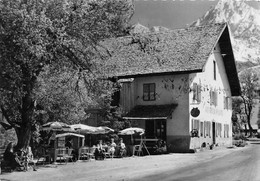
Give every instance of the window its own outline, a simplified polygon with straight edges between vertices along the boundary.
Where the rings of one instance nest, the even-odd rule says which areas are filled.
[[[152,83],[148,84],[144,84],[143,87],[143,100],[146,101],[151,101],[155,100],[155,83]]]
[[[218,106],[217,105],[217,92],[216,91],[212,91],[211,89],[210,94],[210,105]]]
[[[195,102],[199,103],[201,100],[201,86],[196,83],[193,83],[193,102]]]
[[[217,62],[213,61],[213,72],[214,80],[216,80],[216,63]]]
[[[224,136],[225,138],[229,138],[229,126],[230,125],[226,124],[224,126]]]
[[[230,103],[230,99],[228,97],[224,97],[224,109],[230,109],[230,105],[229,107]]]
[[[216,123],[216,135],[217,137],[221,137],[222,129],[222,124],[220,123]]]
[[[199,130],[199,120],[193,119],[192,120],[192,129],[196,129]]]
[[[203,137],[204,135],[204,126],[203,122],[200,122],[200,136]]]
[[[207,136],[211,137],[210,130],[211,126],[211,122],[209,121],[205,121],[204,124],[204,135],[205,139]]]

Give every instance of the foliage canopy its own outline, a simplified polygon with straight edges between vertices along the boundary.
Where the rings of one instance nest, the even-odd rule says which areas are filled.
[[[71,70],[65,77],[74,71],[76,80],[82,80],[90,89],[100,84],[97,78],[101,73],[95,64],[95,59],[99,58],[105,61],[104,56],[99,53],[99,42],[107,38],[120,36],[126,33],[127,29],[127,24],[133,13],[133,7],[130,0],[105,0],[101,1],[95,0],[15,0],[11,1],[7,0],[2,0],[0,3],[0,82],[1,80],[0,93],[1,100],[0,104],[2,113],[8,122],[15,128],[18,138],[18,147],[22,147],[29,144],[31,136],[31,132],[36,129],[34,125],[36,125],[35,112],[37,105],[35,89],[40,87],[39,76],[47,69],[49,71],[53,70],[57,72]],[[57,83],[62,83],[57,80]]]

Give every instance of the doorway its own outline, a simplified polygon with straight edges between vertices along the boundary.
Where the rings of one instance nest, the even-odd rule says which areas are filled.
[[[146,120],[145,125],[146,137],[149,138],[156,138],[161,139],[165,141],[166,141],[166,120]]]
[[[213,144],[217,143],[216,142],[216,133],[215,126],[215,122],[212,122],[212,132]]]

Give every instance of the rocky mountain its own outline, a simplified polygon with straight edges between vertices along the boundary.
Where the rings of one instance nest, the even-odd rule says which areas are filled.
[[[207,11],[204,15],[196,21],[191,24],[191,26],[199,26],[208,24],[213,23],[218,23],[227,22],[230,28],[233,39],[232,40],[234,51],[235,56],[237,61],[250,61],[257,64],[260,64],[260,10],[255,9],[247,4],[245,0],[220,0],[215,7],[213,7]]]
[[[157,32],[166,32],[171,30],[165,27],[159,26],[154,26],[149,28],[139,23],[138,23],[136,24],[135,24],[131,27],[130,32],[130,34],[139,33]]]

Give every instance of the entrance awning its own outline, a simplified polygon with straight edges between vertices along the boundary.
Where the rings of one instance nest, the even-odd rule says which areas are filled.
[[[177,104],[169,104],[165,105],[140,105],[136,106],[128,113],[127,113],[125,117],[122,118],[126,119],[146,119],[144,120],[151,119],[167,119],[171,117],[172,113],[177,106]]]

